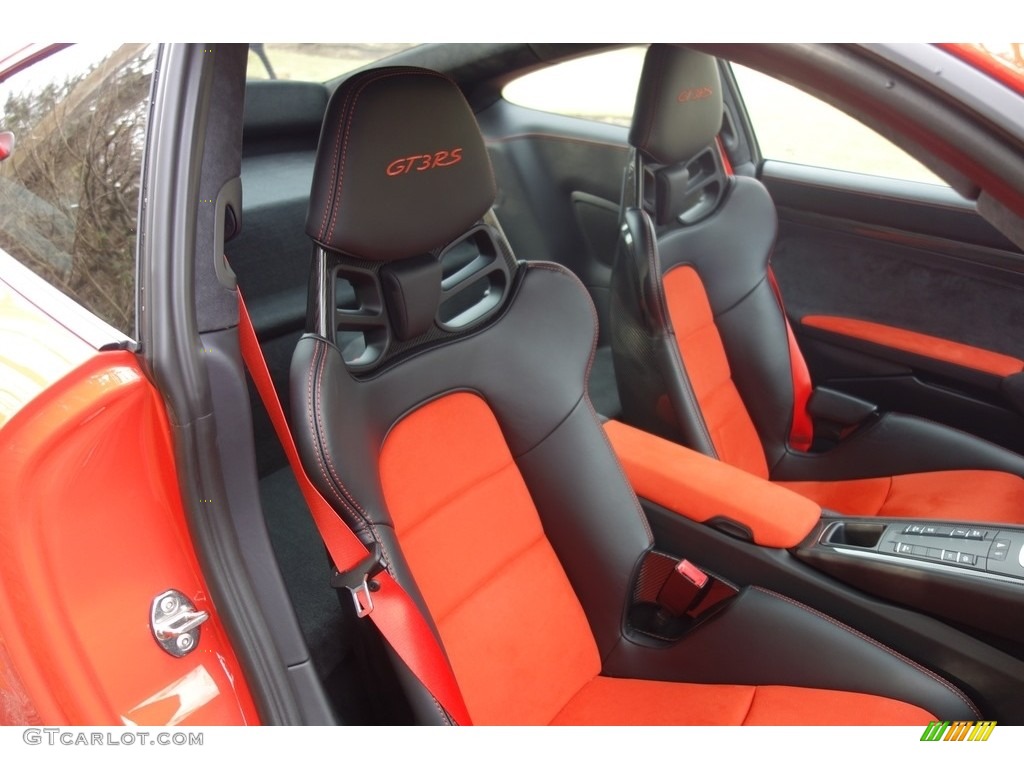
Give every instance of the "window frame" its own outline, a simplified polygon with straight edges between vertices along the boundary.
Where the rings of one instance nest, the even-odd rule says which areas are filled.
[[[720,58],[720,70],[726,95],[726,119],[722,126],[725,132],[730,121],[740,126],[747,150],[741,156],[741,162],[748,159],[756,168],[761,169],[769,162],[775,166],[790,165],[834,173],[841,177],[884,180],[896,182],[898,186],[923,184],[943,188],[950,188],[949,184],[913,154],[853,115],[804,87],[788,83],[774,74],[769,74],[747,65]],[[770,79],[810,100],[826,107],[838,118],[847,121],[862,135],[876,137],[902,161],[909,160],[932,178],[911,177],[907,175],[879,173],[868,169],[848,167],[841,164],[826,164],[809,157],[806,161],[796,157],[770,156],[765,154],[758,133],[758,122],[765,119],[752,116],[740,80],[737,76],[736,67],[749,71],[752,75]]]

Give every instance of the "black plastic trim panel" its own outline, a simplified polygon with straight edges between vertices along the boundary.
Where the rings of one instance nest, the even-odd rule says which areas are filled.
[[[850,227],[863,227],[862,222],[870,222],[870,227],[878,231],[888,228],[928,235],[933,245],[940,239],[1018,253],[1017,269],[1024,272],[1024,260],[1016,246],[978,215],[975,204],[965,199],[952,189],[941,185],[888,178],[766,159],[761,166],[760,179],[769,190],[784,220],[813,214],[848,221]]]
[[[217,428],[221,467],[229,497],[231,518],[254,590],[263,614],[269,617],[268,629],[288,672],[305,725],[336,725],[334,714],[310,660],[310,655],[276,561],[261,506],[252,436],[252,415],[235,328],[201,335],[202,344],[209,374]]]
[[[1001,637],[1024,648],[1024,630],[1019,619],[1024,605],[1024,565],[1021,561],[1024,527],[972,522],[847,518],[822,521],[804,544],[795,551],[796,556],[820,570],[862,590],[952,622]]]
[[[262,722],[269,724],[298,724],[302,721],[285,669],[256,600],[229,514],[230,504],[220,460],[210,384],[200,350],[194,310],[195,293],[196,217],[203,144],[194,137],[204,135],[215,63],[202,44],[161,45],[158,59],[141,196],[138,289],[141,297],[138,324],[145,361],[168,406],[180,489],[190,530],[205,577],[235,651],[243,667]]]

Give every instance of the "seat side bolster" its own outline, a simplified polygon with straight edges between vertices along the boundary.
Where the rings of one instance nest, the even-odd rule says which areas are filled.
[[[610,314],[612,323],[612,343],[616,377],[623,409],[623,418],[631,423],[688,445],[716,459],[718,454],[683,362],[668,314],[656,239],[649,216],[640,209],[632,208],[624,211],[624,223],[611,278],[612,298]]]
[[[934,713],[939,719],[972,720],[981,716],[975,704],[954,684],[881,643],[836,620],[788,597],[756,587],[746,588],[720,612],[669,648],[647,648],[634,644],[622,644],[606,662],[603,674],[610,676],[723,684],[758,685],[791,685],[871,694],[904,701]]]
[[[855,432],[834,448],[821,454],[786,453],[772,469],[772,480],[841,480],[962,469],[1001,471],[1024,477],[1024,457],[974,436],[928,420],[903,414],[887,413],[874,423]]]
[[[592,410],[584,400],[551,435],[528,452],[516,457],[516,462],[529,486],[546,533],[586,613],[603,659],[620,642],[636,576],[644,555],[654,543],[646,520]]]

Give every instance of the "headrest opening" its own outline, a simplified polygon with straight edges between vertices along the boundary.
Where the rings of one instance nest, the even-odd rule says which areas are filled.
[[[517,263],[502,244],[502,235],[484,222],[436,253],[387,263],[358,260],[318,247],[316,273],[323,276],[310,284],[316,319],[307,328],[337,345],[347,369],[354,373],[368,373],[408,352],[470,332],[499,315],[511,293]]]
[[[508,291],[511,279],[510,269],[491,231],[484,225],[471,231],[464,237],[450,246],[441,254],[440,261],[443,275],[441,284],[442,294],[437,317],[439,326],[446,331],[460,331],[488,319],[499,309]]]
[[[391,67],[358,73],[342,84],[330,98],[320,135],[305,231],[319,246],[366,261],[387,262],[421,256],[444,247],[472,227],[494,203],[495,185],[488,154],[472,111],[456,84],[439,73],[417,68]]]
[[[718,149],[714,146],[705,148],[688,162],[667,166],[644,166],[644,206],[659,226],[671,224],[689,226],[697,223],[713,213],[718,207],[726,191],[728,178],[725,172]]]

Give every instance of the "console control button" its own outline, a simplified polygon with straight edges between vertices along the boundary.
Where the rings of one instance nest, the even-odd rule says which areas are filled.
[[[933,525],[913,524],[909,524],[904,527],[902,534],[949,537],[954,529],[948,526]],[[969,529],[956,529],[966,531]],[[966,538],[966,534],[962,537]]]
[[[958,562],[960,553],[955,551],[947,550],[942,550],[942,560],[948,562]]]
[[[958,553],[958,561],[960,564],[971,565],[976,565],[976,556],[972,554],[966,553]]]
[[[995,539],[990,547],[989,556],[992,560],[1002,561],[1006,559],[1011,545],[1011,540],[1007,539]]]
[[[954,538],[967,538],[969,532],[968,528],[956,527],[951,530],[949,535]]]

